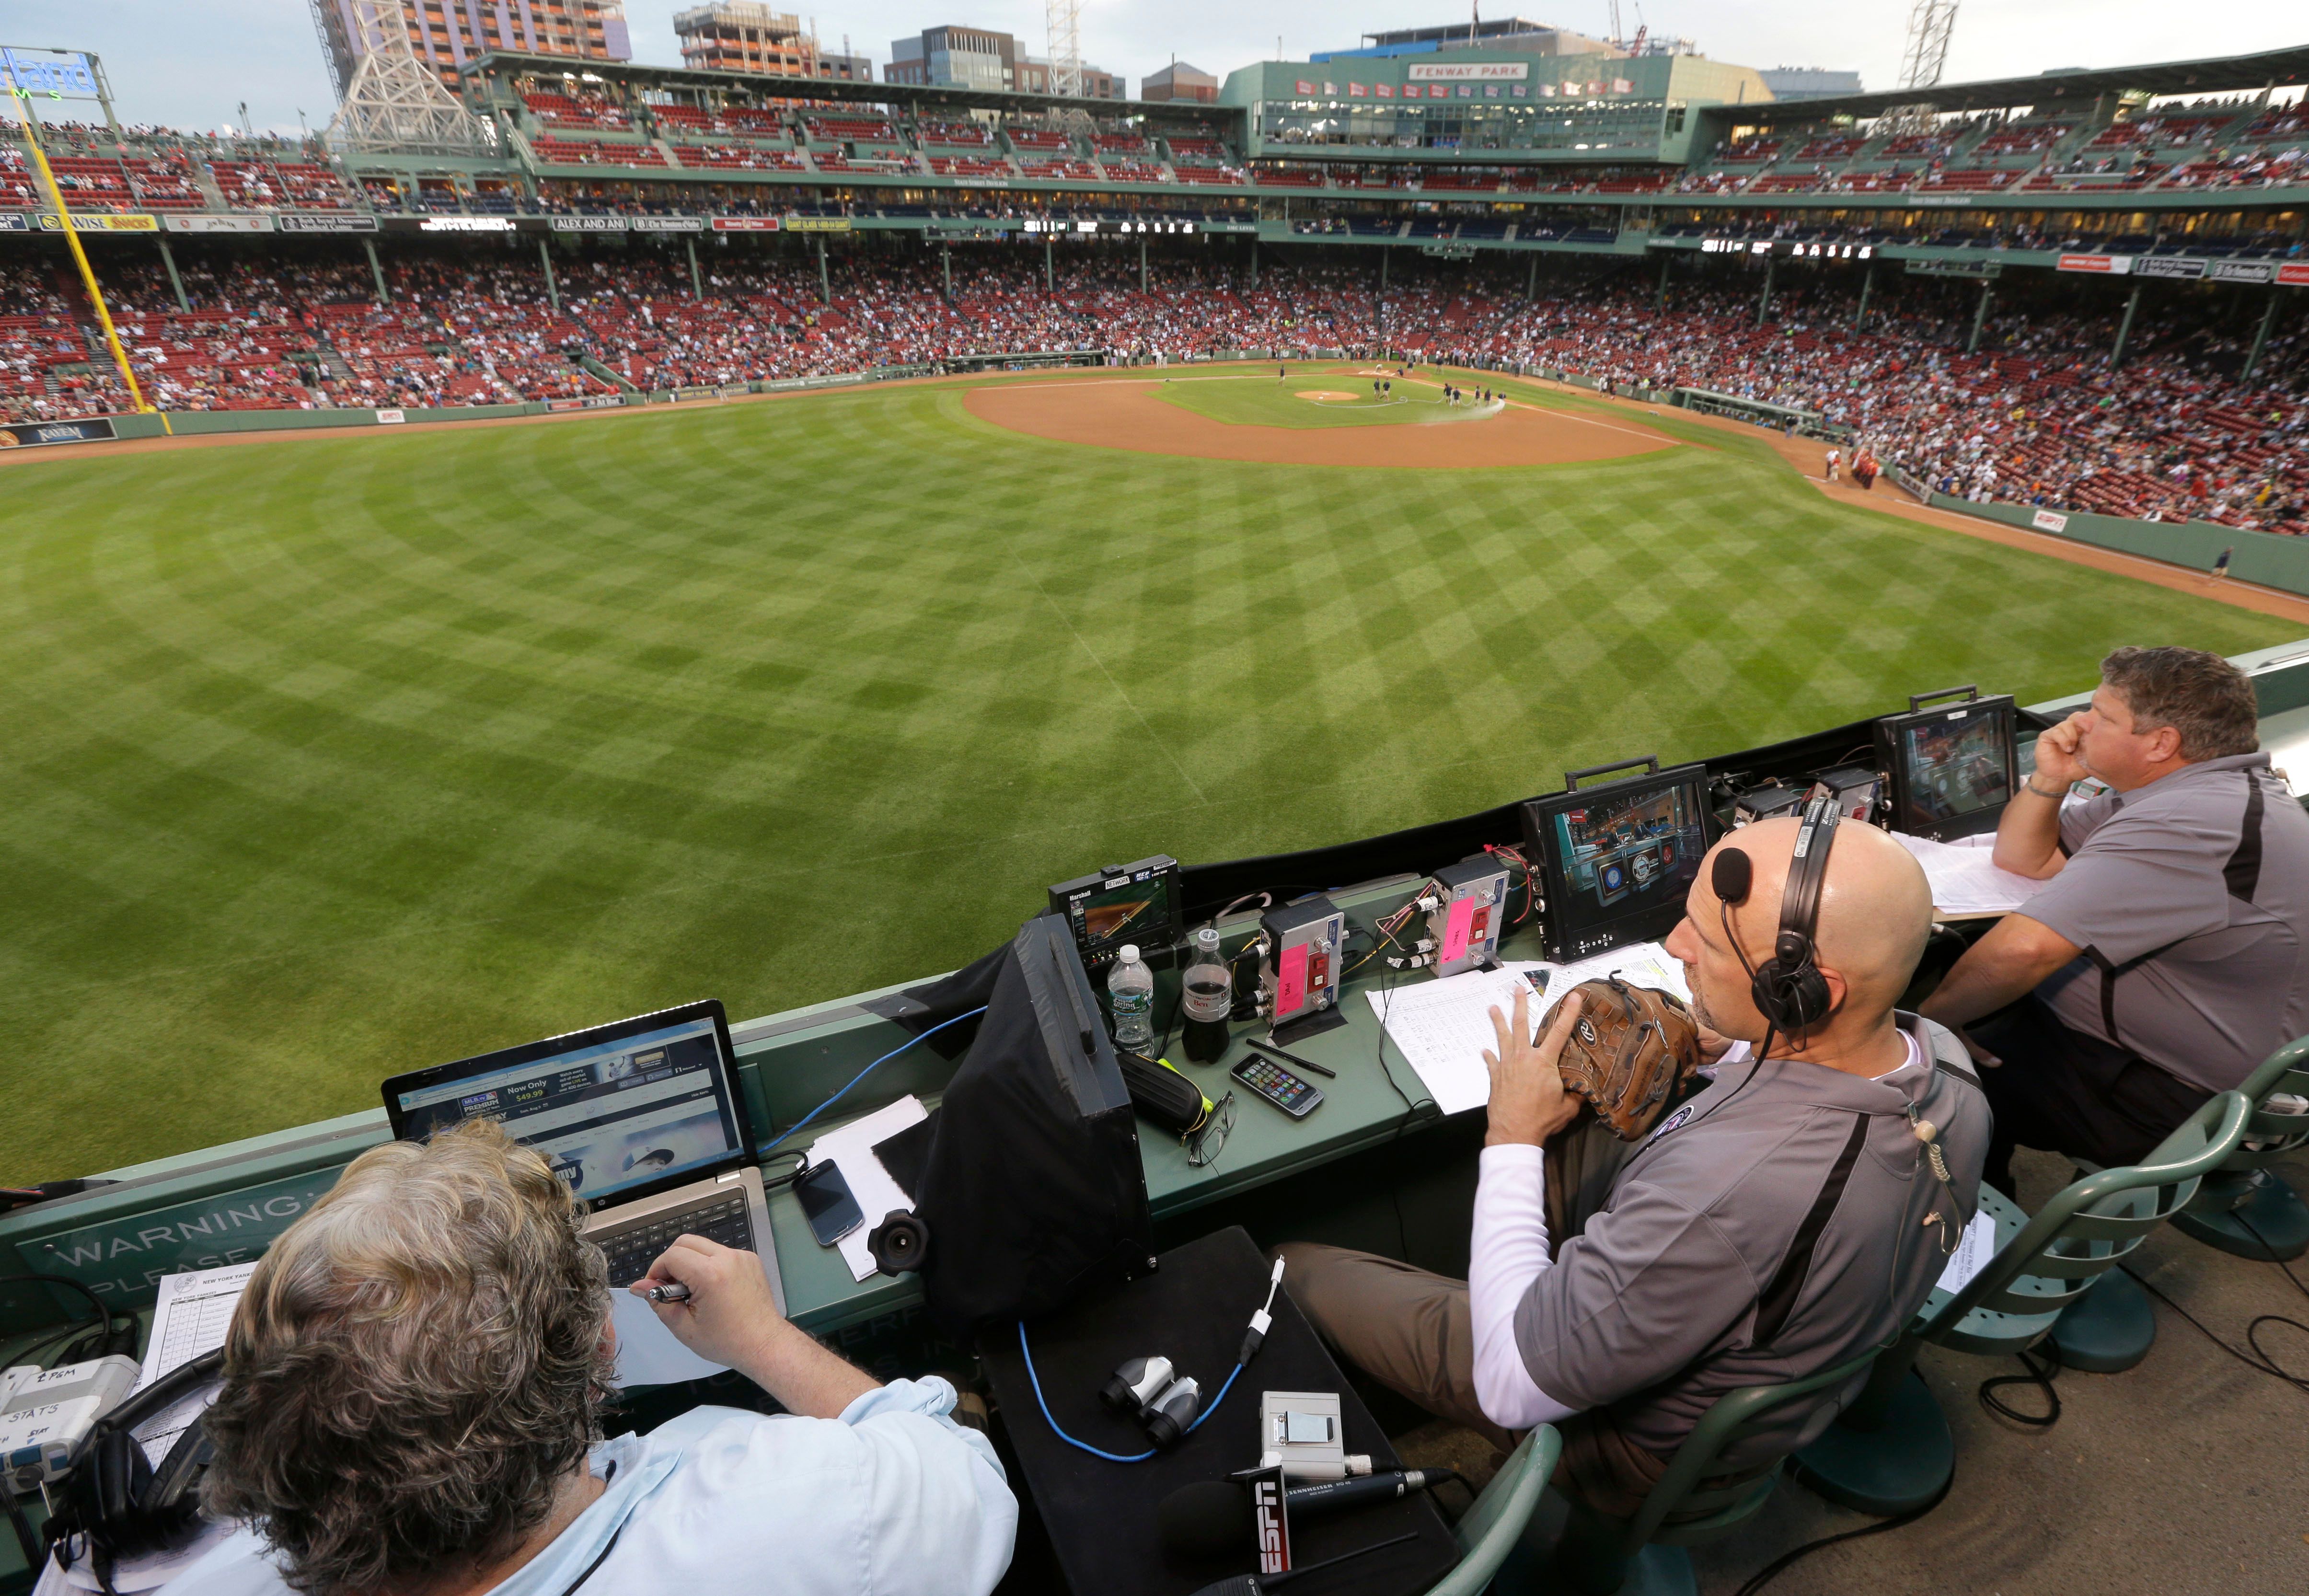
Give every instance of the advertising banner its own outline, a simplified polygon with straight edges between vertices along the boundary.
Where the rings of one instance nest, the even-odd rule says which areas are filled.
[[[1530,64],[1526,62],[1509,63],[1416,63],[1406,66],[1406,80],[1413,82],[1495,82],[1526,81],[1530,74]]]
[[[406,421],[405,412],[401,408],[377,409],[375,413],[376,423],[381,424],[401,424]]]
[[[617,215],[556,215],[547,218],[549,230],[558,233],[622,232],[628,230],[629,218]]]
[[[30,217],[22,213],[0,213],[0,231],[30,231],[31,224]]]
[[[2279,285],[2297,286],[2309,286],[2309,263],[2291,263],[2279,265],[2275,280]]]
[[[75,213],[73,216],[73,231],[83,233],[100,232],[129,232],[151,233],[160,231],[158,217],[144,213]],[[52,213],[42,213],[39,219],[41,230],[48,231],[63,231],[59,220]]]
[[[636,231],[674,232],[692,232],[704,230],[704,219],[693,216],[636,216],[629,219],[632,230]]]
[[[781,226],[781,219],[774,216],[731,215],[712,217],[712,228],[718,231],[777,231]]]
[[[61,97],[96,98],[99,93],[93,71],[84,54],[41,49],[8,48],[0,51],[0,88],[13,88],[28,93],[47,93]]]
[[[2205,273],[2207,262],[2201,258],[2168,256],[2140,256],[2133,260],[2132,275],[2144,277],[2190,280],[2201,279]]]
[[[786,218],[784,225],[787,230],[794,232],[823,232],[826,233],[845,232],[852,230],[852,220],[846,216],[817,216],[793,215]]]
[[[277,230],[284,232],[327,233],[368,233],[379,231],[378,221],[375,216],[336,213],[280,214],[272,219]]]
[[[2214,261],[2210,264],[2206,274],[2209,280],[2246,283],[2270,283],[2275,280],[2276,269],[2272,262]]]
[[[161,217],[167,231],[195,234],[240,234],[264,233],[273,230],[272,218],[262,215],[200,215],[170,213]]]
[[[623,403],[622,396],[615,395],[596,395],[585,396],[555,399],[544,402],[548,412],[564,412],[609,408],[621,406]]]
[[[2032,516],[2032,524],[2037,529],[2054,533],[2064,533],[2068,522],[2068,516],[2064,514],[2045,509],[2037,509]]]
[[[427,232],[463,232],[483,233],[507,232],[515,230],[513,220],[502,217],[429,216],[422,221],[419,230]]]
[[[117,436],[112,421],[108,418],[93,418],[54,422],[20,424],[0,429],[0,450],[22,447],[56,446],[112,439]]]
[[[2059,256],[2057,267],[2059,271],[2098,273],[2114,275],[2127,274],[2132,267],[2132,257],[2083,254],[2064,254]]]

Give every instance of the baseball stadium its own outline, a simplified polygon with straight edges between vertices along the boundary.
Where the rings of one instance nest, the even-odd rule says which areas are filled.
[[[1731,65],[1682,40],[1483,18],[1207,75],[1180,65],[1129,87],[1082,60],[1078,6],[1052,0],[1049,60],[961,27],[898,41],[886,73],[755,0],[680,11],[681,65],[640,63],[609,0],[316,0],[337,108],[303,135],[151,124],[90,50],[0,47],[0,994],[19,1046],[0,1096],[0,1592],[808,1591],[1346,1593],[2287,1592],[2309,1588],[2309,48],[1946,81],[1955,0],[1918,0],[1900,86]]]

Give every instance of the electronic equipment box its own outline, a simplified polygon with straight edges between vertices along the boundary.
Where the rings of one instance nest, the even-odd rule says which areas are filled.
[[[1342,955],[1346,926],[1345,915],[1327,896],[1318,894],[1297,903],[1268,910],[1260,916],[1270,943],[1263,971],[1271,1025],[1276,1026],[1329,1011],[1336,1004],[1342,973]]]
[[[1544,874],[1545,958],[1565,963],[1667,934],[1683,915],[1684,900],[1709,841],[1713,824],[1705,766],[1697,763],[1662,769],[1654,756],[1566,773],[1566,791],[1526,801],[1519,807],[1528,857]],[[1590,777],[1641,766],[1639,774],[1588,786],[1579,785]]]
[[[1787,786],[1776,779],[1760,784],[1740,794],[1734,802],[1731,824],[1737,828],[1782,816],[1799,816],[1808,798],[1807,789]]]
[[[1842,820],[1880,825],[1882,816],[1883,777],[1874,769],[1849,765],[1821,772],[1814,780],[1806,795],[1807,802],[1824,797],[1832,800],[1835,811]]]
[[[1433,872],[1432,879],[1440,890],[1441,902],[1428,916],[1428,937],[1436,943],[1436,975],[1443,977],[1495,963],[1499,941],[1503,933],[1509,879],[1507,867],[1491,854],[1478,854]]]
[[[1967,686],[1910,697],[1908,713],[1880,718],[1874,733],[1879,759],[1886,773],[1887,805],[1893,829],[1944,841],[1994,830],[2023,774],[2017,747],[2017,710],[2010,694],[1981,698],[1976,687]],[[1959,698],[1962,701],[1924,707],[1929,700]]]
[[[1137,945],[1148,958],[1175,948],[1184,938],[1180,865],[1172,856],[1158,855],[1125,865],[1108,865],[1095,874],[1056,884],[1049,889],[1050,910],[1067,920],[1085,967],[1094,972],[1113,962],[1124,945]]]

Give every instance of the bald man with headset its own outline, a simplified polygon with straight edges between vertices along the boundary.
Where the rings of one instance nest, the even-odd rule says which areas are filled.
[[[1644,1141],[1623,1143],[1564,1089],[1556,1064],[1581,1000],[1565,998],[1536,1041],[1523,1001],[1500,1016],[1472,1232],[1470,1280],[1463,1284],[1375,1255],[1298,1243],[1284,1246],[1293,1296],[1319,1330],[1350,1361],[1426,1409],[1507,1444],[1515,1433],[1552,1422],[1565,1436],[1557,1480],[1603,1514],[1631,1515],[1705,1410],[1732,1389],[1799,1379],[1854,1357],[1889,1337],[1924,1302],[1974,1210],[1991,1117],[1962,1045],[1944,1028],[1896,1010],[1931,929],[1931,898],[1920,867],[1887,833],[1838,822],[1827,803],[1742,829],[1710,850],[1666,948],[1682,962],[1714,1063],[1713,1080],[1665,1115]],[[1856,1388],[1797,1406],[1725,1462],[1735,1474],[1760,1473],[1820,1432]]]

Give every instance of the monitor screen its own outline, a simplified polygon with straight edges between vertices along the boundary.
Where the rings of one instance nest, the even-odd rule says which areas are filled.
[[[1534,801],[1526,805],[1526,829],[1535,831],[1552,879],[1549,895],[1550,957],[1570,958],[1659,935],[1675,924],[1708,842],[1704,775],[1696,766]]]
[[[602,1038],[599,1031],[566,1051],[536,1055],[533,1046],[480,1058],[388,1086],[397,1134],[418,1140],[464,1119],[498,1120],[514,1139],[543,1153],[564,1181],[589,1204],[724,1164],[744,1147],[716,1018],[703,1012],[652,1028]]]
[[[2009,736],[2001,707],[1953,712],[1924,724],[1910,724],[1900,728],[1898,745],[1906,791],[1916,819],[1926,821],[1945,820],[2010,802],[2013,777],[2008,756]]]
[[[1182,938],[1179,866],[1169,856],[1158,856],[1051,888],[1051,907],[1065,915],[1085,960],[1094,965],[1112,956],[1121,946],[1136,944],[1148,956],[1174,945]]]

